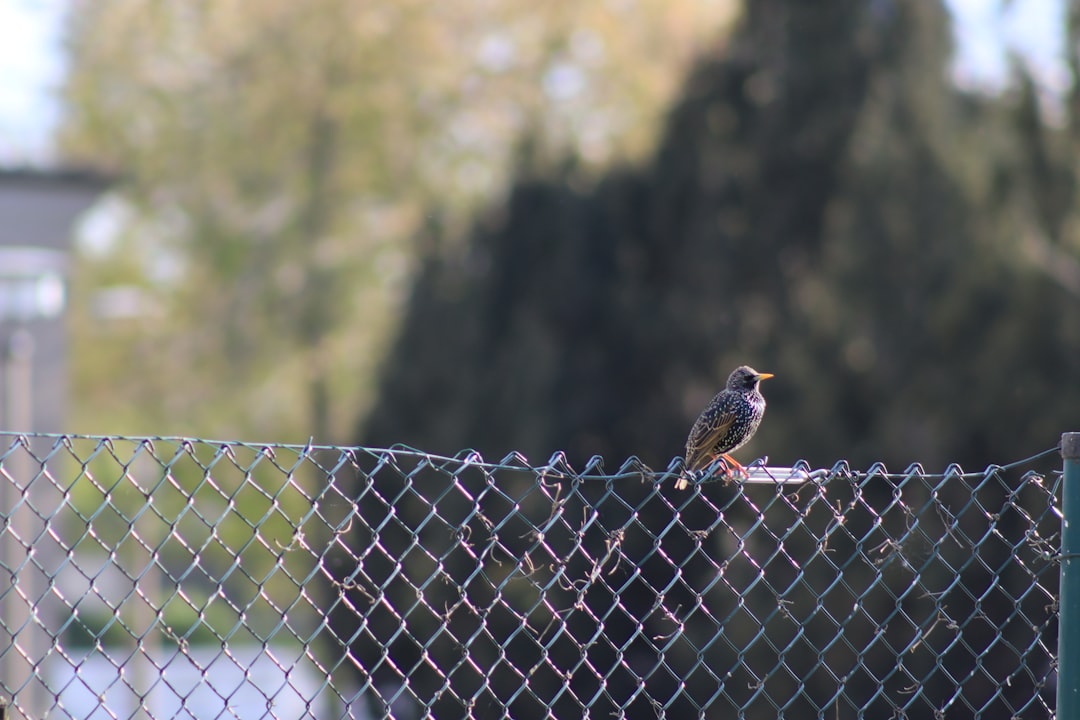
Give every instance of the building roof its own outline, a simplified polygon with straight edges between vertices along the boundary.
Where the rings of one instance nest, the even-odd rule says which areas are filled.
[[[88,190],[102,191],[117,182],[117,177],[93,168],[82,166],[58,166],[49,168],[33,166],[0,166],[0,184],[6,185],[15,184],[24,186],[35,185],[50,185],[81,186]]]

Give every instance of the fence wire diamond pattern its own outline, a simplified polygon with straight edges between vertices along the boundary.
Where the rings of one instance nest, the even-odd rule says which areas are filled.
[[[1061,474],[1052,471],[1052,450],[1011,466],[930,474],[915,466],[893,475],[880,465],[855,473],[841,462],[829,470],[728,487],[713,481],[686,493],[671,489],[680,464],[655,472],[633,459],[609,473],[597,458],[575,471],[560,454],[536,467],[515,454],[493,463],[470,451],[444,458],[409,449],[268,446],[191,439],[0,435],[0,684],[9,717],[42,718],[605,718],[1051,718],[1054,694],[1060,516],[1054,504]]]

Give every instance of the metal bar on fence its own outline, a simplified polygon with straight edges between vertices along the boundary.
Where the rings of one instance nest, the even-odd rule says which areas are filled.
[[[1064,468],[1062,487],[1062,510],[1063,516],[1061,536],[1057,694],[1057,720],[1080,720],[1080,431],[1062,434],[1061,450]]]

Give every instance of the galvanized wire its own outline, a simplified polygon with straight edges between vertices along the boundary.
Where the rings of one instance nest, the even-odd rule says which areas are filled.
[[[975,473],[954,465],[932,474],[915,465],[893,474],[880,464],[859,472],[841,462],[827,469],[758,467],[746,483],[703,482],[687,493],[672,489],[682,463],[655,471],[633,457],[609,472],[597,457],[576,468],[560,453],[537,465],[514,453],[492,463],[471,450],[449,458],[402,446],[386,449],[180,439],[0,434],[0,692],[13,716],[31,718],[574,718],[578,717],[831,718],[1052,718],[1058,577],[1055,449]]]

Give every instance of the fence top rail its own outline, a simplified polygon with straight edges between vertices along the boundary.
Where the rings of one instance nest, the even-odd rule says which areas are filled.
[[[563,451],[554,452],[543,464],[533,464],[521,453],[513,451],[496,461],[488,461],[475,449],[464,449],[451,456],[432,453],[401,443],[382,448],[353,445],[316,444],[311,438],[306,444],[213,439],[185,436],[163,436],[107,435],[0,431],[0,459],[21,445],[28,450],[32,439],[50,441],[54,447],[62,446],[70,449],[77,440],[108,446],[115,443],[144,445],[153,450],[154,443],[164,443],[184,447],[206,446],[216,447],[225,452],[238,448],[269,455],[281,451],[296,453],[298,463],[317,453],[328,452],[378,459],[414,458],[436,469],[458,468],[455,473],[470,467],[485,471],[529,471],[551,478],[575,478],[592,481],[624,480],[632,478],[649,480],[656,484],[680,477],[685,473],[683,457],[674,457],[663,470],[654,469],[636,456],[629,456],[613,473],[604,471],[604,458],[595,454],[579,469],[574,468]],[[965,479],[983,477],[991,473],[1026,467],[1045,457],[1062,453],[1063,447],[1060,443],[1024,458],[1004,464],[990,464],[983,471],[965,472],[957,463],[949,464],[943,472],[928,473],[920,463],[911,463],[903,472],[889,472],[883,463],[877,462],[865,471],[852,469],[847,460],[839,460],[829,468],[813,468],[801,459],[790,467],[770,466],[766,455],[745,466],[749,474],[742,482],[768,484],[819,482],[840,477],[857,481],[871,477],[901,479],[917,475],[926,479]],[[706,483],[719,481],[718,477],[703,479]]]

